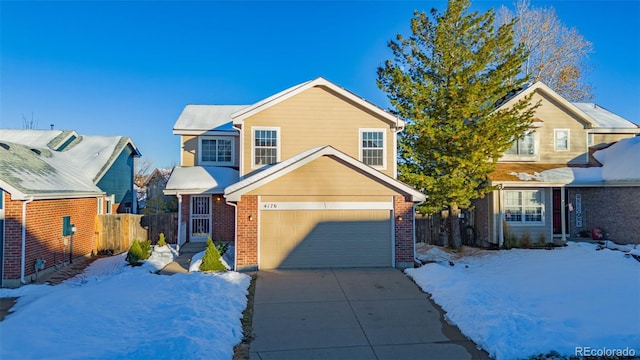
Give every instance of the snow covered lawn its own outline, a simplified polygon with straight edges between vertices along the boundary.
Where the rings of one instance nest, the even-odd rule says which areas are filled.
[[[564,356],[576,356],[576,348],[633,350],[640,357],[640,262],[620,251],[605,249],[597,251],[596,245],[585,243],[570,243],[567,247],[550,250],[477,251],[472,255],[458,258],[437,248],[422,248],[422,256],[437,261],[415,269],[407,269],[406,273],[446,311],[449,321],[458,326],[462,332],[496,359],[520,359],[555,351]]]
[[[246,297],[250,279],[247,275],[234,272],[177,274],[169,276],[150,273],[172,258],[165,253],[151,259],[145,265],[134,268],[127,266],[123,255],[98,260],[91,264],[82,275],[56,286],[42,285],[28,285],[18,289],[0,289],[0,297],[19,297],[12,313],[0,323],[0,359],[39,359],[43,358],[74,359],[232,359],[233,347],[241,341],[243,335],[240,320],[247,301]]]

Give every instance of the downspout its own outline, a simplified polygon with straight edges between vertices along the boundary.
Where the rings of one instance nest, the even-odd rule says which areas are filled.
[[[237,230],[238,215],[238,211],[237,204],[235,203],[230,202],[225,199],[225,203],[234,207],[234,267],[233,271],[237,271],[237,265],[236,265],[238,257],[237,258],[238,253]]]
[[[176,249],[179,253],[181,244],[182,218],[182,195],[180,194],[176,194],[176,196],[178,200],[178,218],[177,239],[177,247]]]
[[[21,274],[20,280],[22,284],[27,284],[25,279],[26,247],[26,229],[27,211],[26,213],[27,208],[27,204],[33,201],[33,197],[30,198],[22,203],[22,221],[21,244],[21,270],[20,274]]]
[[[498,248],[500,248],[504,246],[504,226],[502,208],[503,186],[503,184],[499,184],[498,193],[498,219],[499,235],[499,239]]]
[[[415,224],[416,226],[415,219],[416,208],[418,204],[414,203],[412,207],[412,219],[413,225],[412,223],[413,231],[412,230],[413,238],[413,253],[414,265],[415,267],[416,257],[416,229]]]

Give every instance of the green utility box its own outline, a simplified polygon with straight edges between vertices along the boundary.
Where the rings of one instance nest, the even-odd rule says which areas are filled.
[[[68,236],[72,235],[72,226],[70,220],[70,216],[63,216],[63,220],[62,235],[64,236]]]

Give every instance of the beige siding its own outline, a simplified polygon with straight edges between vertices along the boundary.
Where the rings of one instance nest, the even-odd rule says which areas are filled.
[[[508,188],[503,191],[518,190],[538,190],[543,192],[544,206],[543,205],[544,224],[532,225],[508,223],[509,231],[516,234],[520,240],[524,234],[528,234],[532,243],[537,242],[540,235],[544,235],[547,242],[551,242],[553,238],[553,213],[552,188]],[[490,236],[495,236],[495,243],[499,239],[502,220],[500,216],[500,208],[504,209],[504,203],[501,206],[500,202],[504,202],[504,196],[499,196],[498,191],[494,191],[490,199],[490,203],[493,207],[493,220],[491,226]],[[505,238],[506,236],[506,228],[505,230]]]
[[[543,121],[542,126],[534,129],[537,153],[535,161],[539,163],[557,164],[562,163],[581,164],[585,164],[589,161],[586,155],[588,150],[587,143],[587,135],[586,124],[574,114],[569,111],[559,104],[548,97],[536,92],[532,100],[533,103],[540,101],[542,105],[536,109],[535,117]],[[554,129],[569,129],[569,151],[555,151]],[[519,161],[516,157],[505,156],[502,160],[507,161]]]
[[[190,136],[182,135],[181,138],[181,166],[194,166],[196,161],[196,154],[198,147],[197,140],[197,136]]]
[[[593,134],[593,145],[607,144],[610,143],[619,141],[623,139],[630,138],[635,136],[635,134],[618,134],[612,133],[610,134]]]
[[[347,196],[317,195],[310,195],[306,194],[304,195],[299,195],[263,196],[260,198],[262,202],[387,202],[391,203],[393,200],[392,196],[386,195],[377,196],[373,195]]]
[[[245,120],[243,124],[244,148],[244,163],[241,168],[241,174],[251,173],[252,153],[251,148],[252,126],[269,127],[280,127],[280,147],[281,161],[314,147],[329,145],[359,160],[360,128],[379,128],[385,130],[386,170],[381,170],[390,176],[394,176],[394,158],[393,139],[395,135],[391,130],[389,123],[374,115],[355,104],[322,87],[314,87],[267,109]]]
[[[295,196],[312,194],[317,195],[331,195],[338,201],[346,201],[353,196],[384,195],[393,195],[398,193],[384,184],[367,176],[330,156],[323,156],[303,166],[248,193],[247,195],[264,195]]]

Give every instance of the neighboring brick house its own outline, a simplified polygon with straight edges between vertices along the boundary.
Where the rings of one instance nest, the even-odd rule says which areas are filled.
[[[413,267],[414,255],[414,205],[425,200],[425,195],[396,179],[397,154],[396,136],[404,127],[404,121],[321,77],[290,88],[252,105],[231,106],[187,105],[174,126],[174,133],[181,136],[181,167],[175,167],[164,194],[177,195],[181,204],[179,213],[182,241],[203,241],[210,236],[214,239],[235,241],[236,270],[288,268],[367,267]]]
[[[1,129],[0,134],[0,275],[3,287],[13,287],[33,280],[36,275],[36,264],[42,265],[38,271],[49,272],[66,261],[89,254],[94,250],[95,219],[97,214],[134,211],[133,190],[133,160],[139,153],[130,139],[125,137],[82,136],[73,131],[49,130],[25,130]],[[63,217],[68,217],[75,230],[73,237],[63,234]]]
[[[598,150],[624,139],[636,141],[640,130],[637,125],[595,104],[569,102],[542,83],[537,82],[505,102],[501,107],[507,107],[523,97],[533,93],[532,101],[541,104],[536,110],[530,130],[523,139],[517,140],[498,162],[495,171],[489,176],[490,184],[499,187],[484,198],[475,200],[475,225],[478,236],[486,245],[503,246],[506,228],[518,237],[529,236],[532,242],[563,242],[583,231],[590,231],[592,227],[599,226],[616,235],[616,240],[624,242],[638,242],[640,228],[621,224],[640,212],[640,206],[634,197],[623,198],[622,193],[637,194],[640,178],[620,179],[613,177],[594,178],[588,174],[597,173],[619,161],[636,161],[629,166],[640,167],[639,150],[629,150],[628,144],[619,146],[628,153],[616,153],[615,158],[607,157],[605,161],[598,161]],[[614,210],[616,206],[611,202],[614,198],[619,200],[618,206],[625,208],[626,218],[621,211],[602,211],[606,206]]]

